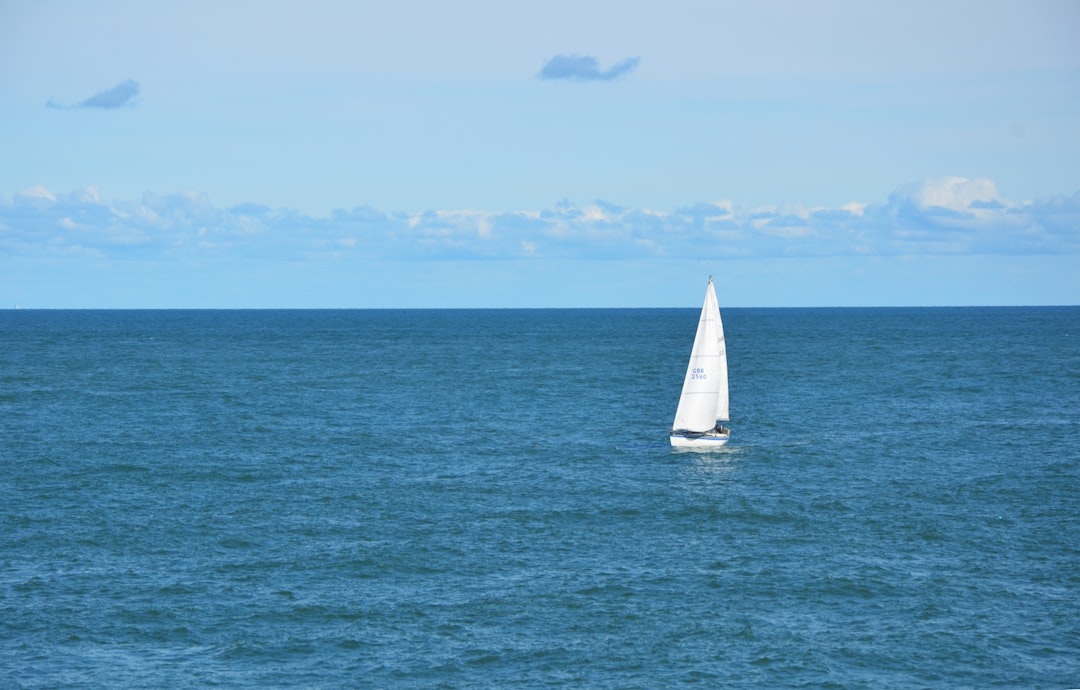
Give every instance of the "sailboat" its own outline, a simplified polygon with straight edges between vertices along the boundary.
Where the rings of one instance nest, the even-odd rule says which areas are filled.
[[[710,275],[679,402],[670,436],[671,446],[679,448],[710,449],[721,447],[729,441],[731,431],[720,423],[729,420],[728,379],[726,352],[723,328],[713,282]]]

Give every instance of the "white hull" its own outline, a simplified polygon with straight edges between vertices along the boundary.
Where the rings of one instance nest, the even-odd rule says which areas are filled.
[[[672,447],[679,448],[688,448],[702,450],[716,449],[722,447],[728,442],[730,437],[729,433],[718,433],[712,432],[702,435],[696,435],[690,436],[672,432],[670,436],[670,442]]]

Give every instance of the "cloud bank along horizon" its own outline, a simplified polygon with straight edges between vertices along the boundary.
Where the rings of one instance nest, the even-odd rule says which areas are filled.
[[[745,207],[730,200],[694,202],[672,210],[636,208],[601,200],[579,205],[566,200],[543,209],[517,210],[440,209],[414,213],[383,210],[365,204],[318,216],[256,202],[219,207],[204,193],[145,194],[139,199],[104,199],[96,187],[59,194],[40,186],[22,190],[0,205],[0,245],[8,255],[38,256],[76,253],[118,259],[133,255],[171,261],[186,255],[225,255],[269,258],[302,256],[338,259],[351,255],[416,260],[457,260],[563,258],[588,259],[675,258],[689,254],[712,259],[881,255],[1034,254],[1080,254],[1080,193],[1017,202],[1000,195],[993,180],[953,177],[901,186],[888,199],[824,208],[793,204]]]

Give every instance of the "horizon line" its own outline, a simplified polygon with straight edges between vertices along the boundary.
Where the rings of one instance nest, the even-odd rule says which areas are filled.
[[[121,312],[150,311],[215,311],[219,312],[290,311],[505,311],[635,311],[685,309],[699,311],[701,306],[690,305],[668,306],[567,306],[521,307],[472,306],[440,307],[436,306],[424,307],[25,307],[18,305],[0,311],[0,312],[43,311],[80,311],[85,312],[98,311]],[[838,309],[1012,309],[1080,308],[1080,304],[954,304],[932,305],[896,305],[825,305],[721,306],[721,311],[732,310],[795,310]]]

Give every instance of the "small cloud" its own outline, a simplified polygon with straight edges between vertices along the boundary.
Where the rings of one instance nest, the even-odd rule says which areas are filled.
[[[96,186],[90,186],[74,192],[74,197],[79,201],[90,203],[100,203],[100,195]]]
[[[129,79],[111,88],[100,92],[91,97],[73,105],[64,105],[51,99],[46,103],[46,107],[57,109],[92,108],[105,109],[114,109],[136,104],[134,99],[139,95],[140,87],[139,82]]]
[[[573,81],[608,81],[613,80],[633,70],[639,62],[641,58],[635,57],[625,59],[604,71],[600,71],[598,61],[595,57],[578,55],[556,55],[545,63],[538,76],[542,79],[563,79]]]
[[[900,191],[900,196],[905,196],[920,209],[938,208],[961,213],[967,212],[972,207],[983,209],[990,208],[1002,208],[1001,199],[994,182],[985,178],[946,177],[938,180],[928,180]]]
[[[55,203],[57,199],[56,195],[42,185],[38,185],[21,191],[16,194],[16,200],[41,200]]]

